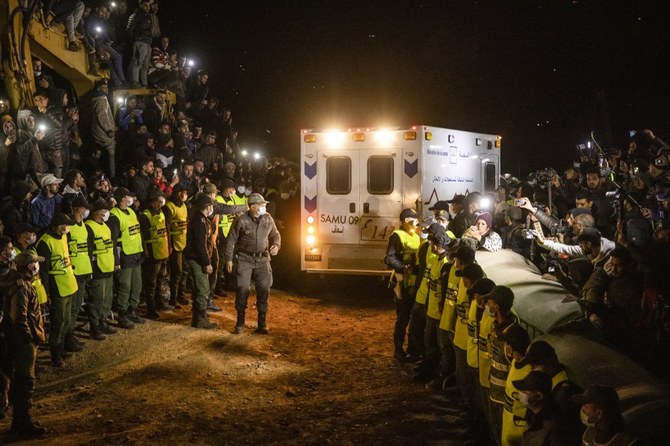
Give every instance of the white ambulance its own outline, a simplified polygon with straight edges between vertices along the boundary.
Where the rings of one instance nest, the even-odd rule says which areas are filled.
[[[358,128],[341,131],[325,131],[306,129],[301,130],[301,190],[302,194],[301,219],[301,270],[314,273],[383,274],[387,267],[383,262],[388,238],[399,225],[399,214],[405,208],[414,208],[422,215],[430,215],[428,208],[437,201],[450,199],[456,194],[466,194],[473,191],[492,192],[497,188],[500,174],[500,136],[418,125],[407,128],[382,129]]]

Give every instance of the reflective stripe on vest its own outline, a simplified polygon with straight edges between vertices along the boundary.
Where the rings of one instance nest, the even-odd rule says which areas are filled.
[[[136,214],[133,209],[127,209],[127,213],[117,207],[115,207],[109,212],[118,218],[120,225],[120,239],[116,242],[121,244],[122,252],[126,255],[131,255],[143,252],[142,239],[140,227]]]
[[[402,260],[405,265],[409,264],[414,265],[416,262],[416,256],[421,240],[417,234],[413,233],[411,234],[399,228],[392,233],[399,236],[401,244],[401,256]],[[403,287],[407,288],[416,285],[416,274],[408,272],[403,274]]]
[[[479,382],[482,387],[489,388],[490,384],[489,378],[491,365],[491,358],[488,346],[488,340],[490,332],[493,328],[494,318],[484,311],[479,325],[478,342],[478,346],[479,352],[478,356],[479,368]]]
[[[493,402],[501,404],[504,403],[505,391],[505,387],[509,370],[510,363],[504,351],[504,342],[500,339],[498,334],[493,330],[489,337],[489,350],[491,354],[490,385],[490,398]],[[506,333],[510,328],[518,323],[518,319],[514,318],[516,320],[503,329],[502,334]]]
[[[183,202],[181,206],[177,206],[173,201],[168,201],[166,205],[170,211],[171,215],[170,228],[170,232],[173,248],[176,251],[184,251],[186,244],[187,236],[188,216],[187,207]]]
[[[114,261],[113,242],[111,238],[111,231],[105,222],[99,223],[93,220],[87,220],[86,224],[90,227],[94,235],[94,248],[93,253],[97,266],[102,273],[109,273],[114,271]]]
[[[552,391],[553,391],[561,384],[565,382],[569,381],[569,379],[565,370],[561,370],[552,377]]]
[[[70,226],[69,252],[75,275],[78,276],[90,275],[92,272],[91,260],[89,255],[88,238],[88,232],[86,227],[83,222],[81,224],[77,224]]]
[[[456,318],[455,307],[457,302],[458,292],[458,286],[460,282],[460,278],[456,276],[456,269],[453,265],[449,271],[448,280],[448,288],[445,294],[445,299],[443,312],[439,328],[446,331],[454,332],[455,326],[455,316]]]
[[[514,381],[524,379],[532,370],[530,364],[520,368],[516,368],[516,360],[513,359],[505,386],[505,395],[504,408],[502,416],[502,445],[507,446],[517,445],[521,444],[522,437],[527,423],[525,419],[526,411],[526,407],[519,401],[518,396],[519,392],[513,384]]]
[[[157,214],[153,214],[148,208],[142,212],[148,219],[150,223],[149,234],[149,239],[145,241],[152,251],[152,255],[155,260],[163,260],[169,258],[169,251],[166,221],[164,213],[160,210]]]
[[[64,235],[58,239],[53,237],[48,232],[41,237],[40,241],[46,244],[50,252],[50,264],[47,266],[49,275],[53,276],[55,282],[60,296],[63,297],[70,296],[76,293],[78,289],[77,283],[72,266],[69,254],[67,237]]]
[[[44,304],[48,301],[48,297],[46,289],[42,281],[41,282],[41,277],[38,273],[37,275],[33,277],[32,284],[37,294],[37,300],[40,305]],[[17,247],[16,248],[17,255],[21,253],[21,249]]]
[[[459,289],[457,297],[456,312],[455,327],[454,331],[455,333],[453,343],[454,345],[463,350],[467,350],[467,319],[470,306],[470,299],[467,293],[467,288],[462,280],[459,285]]]

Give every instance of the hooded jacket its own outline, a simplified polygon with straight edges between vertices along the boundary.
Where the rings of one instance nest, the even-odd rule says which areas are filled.
[[[93,114],[92,129],[92,135],[96,143],[106,146],[114,140],[108,136],[107,131],[115,131],[115,123],[112,112],[107,97],[104,93],[99,93],[97,96],[93,97],[91,101]]]
[[[31,176],[36,183],[37,181],[36,173],[44,173],[45,170],[39,148],[37,139],[34,135],[34,130],[29,127],[28,120],[30,116],[34,116],[33,111],[26,109],[18,110],[17,118],[18,136],[14,156],[10,153],[8,159],[8,163],[13,166],[15,174],[14,178],[19,179],[24,179],[27,173]]]

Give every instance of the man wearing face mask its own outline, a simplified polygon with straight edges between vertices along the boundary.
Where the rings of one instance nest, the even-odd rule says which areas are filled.
[[[243,331],[249,290],[253,278],[256,283],[256,290],[258,318],[257,334],[268,334],[266,316],[268,308],[269,290],[273,281],[270,263],[270,256],[277,255],[281,246],[281,237],[272,218],[266,211],[267,201],[259,194],[253,193],[248,198],[249,211],[235,219],[228,236],[225,255],[226,263],[226,270],[231,274],[233,270],[233,259],[236,259],[236,281],[237,285],[235,307],[237,311],[237,320],[234,333],[239,334]]]
[[[27,223],[20,223],[16,229],[14,240],[14,245],[16,249],[16,253],[18,254],[30,248],[33,248],[37,240],[37,229]],[[47,303],[48,297],[46,289],[39,275],[35,275],[33,279],[32,283],[37,293],[39,305],[43,305]]]
[[[561,446],[575,445],[576,443],[567,441],[563,433],[563,427],[560,421],[560,412],[551,395],[551,378],[546,373],[539,371],[532,371],[523,378],[512,382],[512,387],[518,391],[518,401],[527,409],[524,418],[525,425],[520,444],[524,446],[542,446],[546,445]]]
[[[36,379],[35,366],[38,345],[46,340],[39,303],[37,301],[37,295],[31,283],[40,270],[39,262],[44,262],[44,258],[36,255],[34,251],[28,250],[20,254],[16,259],[16,270],[12,270],[9,276],[2,282],[3,288],[7,286],[7,295],[4,304],[5,313],[4,330],[10,349],[13,353],[12,370],[12,392],[13,414],[11,432],[20,439],[38,438],[46,434],[46,429],[32,419],[30,412]]]
[[[582,422],[587,428],[582,437],[582,446],[606,445],[617,446],[631,446],[641,444],[636,438],[625,431],[625,423],[621,412],[619,396],[614,388],[601,385],[594,385],[586,389],[584,394],[574,396],[572,400],[581,405],[580,415]]]
[[[41,279],[47,288],[50,299],[50,328],[49,341],[52,363],[54,367],[63,367],[63,359],[68,357],[72,354],[64,350],[64,340],[71,324],[72,306],[73,299],[78,290],[77,282],[70,257],[67,234],[76,222],[63,213],[56,213],[47,231],[39,240],[36,245],[36,250],[38,254],[46,259],[44,266],[40,271]]]
[[[146,322],[136,312],[142,287],[141,265],[143,253],[143,246],[141,230],[137,215],[133,209],[134,198],[128,189],[119,186],[114,193],[114,197],[117,202],[116,206],[110,211],[111,215],[107,224],[111,231],[112,239],[117,241],[117,247],[115,251],[115,264],[120,267],[115,269],[114,277],[116,290],[116,307],[118,311],[118,327],[126,329],[133,329],[136,323],[140,324]]]
[[[84,221],[90,215],[90,207],[87,201],[81,197],[76,197],[71,201],[72,217],[76,223],[72,225],[68,234],[68,239],[70,255],[75,275],[77,281],[78,291],[73,297],[70,322],[65,335],[64,346],[65,350],[71,352],[81,351],[83,348],[83,344],[77,340],[74,334],[76,321],[83,303],[86,301],[88,284],[92,276],[92,271],[91,258],[93,247],[89,242],[89,231]]]
[[[418,214],[412,209],[404,209],[400,214],[400,228],[394,231],[389,238],[384,263],[394,271],[392,278],[395,278],[400,285],[401,294],[395,298],[396,310],[396,319],[393,336],[394,346],[394,356],[398,361],[405,362],[415,360],[420,353],[420,346],[411,343],[412,338],[408,338],[407,353],[404,349],[405,338],[418,286],[417,279],[417,255],[420,244],[420,238],[415,228],[418,224]]]
[[[184,296],[187,274],[184,263],[183,252],[186,246],[188,221],[188,212],[186,204],[188,197],[187,188],[178,182],[173,188],[172,193],[163,211],[165,213],[166,219],[170,221],[170,234],[171,252],[168,260],[170,273],[170,305],[174,306],[176,309],[180,309],[182,304],[187,304],[189,303]]]
[[[219,263],[218,280],[218,294],[225,295],[225,290],[232,282],[232,276],[226,272],[224,263],[226,244],[227,238],[235,218],[248,210],[247,201],[247,197],[242,197],[235,193],[235,183],[231,180],[226,178],[221,181],[221,194],[216,196],[216,201],[223,204],[235,206],[234,212],[224,214],[220,216],[218,240]]]
[[[99,341],[106,339],[106,334],[114,334],[118,331],[107,324],[107,318],[111,312],[113,293],[113,272],[120,267],[115,262],[116,243],[112,236],[111,230],[107,224],[110,217],[109,204],[104,200],[100,198],[92,204],[90,217],[86,222],[89,232],[89,246],[93,247],[91,259],[92,269],[92,277],[88,284],[87,294],[88,296],[87,307],[90,329],[90,338]]]
[[[489,409],[489,425],[493,437],[499,445],[501,441],[501,425],[503,405],[505,400],[505,387],[510,365],[510,361],[505,354],[503,338],[506,333],[514,326],[519,324],[518,318],[511,309],[515,298],[512,290],[505,286],[496,286],[489,294],[485,296],[487,313],[494,317],[493,327],[489,336],[489,353],[491,357],[491,365],[489,379],[490,383],[489,398],[491,403]]]
[[[170,223],[162,209],[166,202],[162,192],[156,188],[149,192],[147,207],[139,216],[139,220],[142,232],[142,237],[145,244],[145,259],[142,265],[142,280],[147,309],[146,317],[150,319],[159,319],[159,311],[174,309],[164,302],[160,292],[160,273],[167,265],[171,247],[169,229]]]
[[[214,204],[209,195],[200,193],[193,201],[192,212],[189,218],[186,247],[184,254],[189,263],[190,270],[193,280],[192,305],[192,327],[210,329],[218,328],[218,324],[209,322],[207,312],[207,304],[209,296],[209,276],[214,270],[211,264],[211,253],[213,249],[211,242],[211,233],[216,229],[212,227],[208,217],[214,214]]]

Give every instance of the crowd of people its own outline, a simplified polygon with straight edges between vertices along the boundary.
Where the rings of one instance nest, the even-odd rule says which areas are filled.
[[[83,319],[90,339],[97,341],[151,319],[160,319],[160,313],[191,305],[193,327],[209,329],[218,327],[208,319],[208,312],[222,311],[212,300],[235,289],[237,319],[233,333],[243,332],[251,282],[255,282],[259,334],[268,334],[266,318],[272,275],[269,259],[280,250],[282,221],[271,218],[277,208],[296,194],[298,183],[296,165],[281,158],[251,158],[239,147],[230,109],[209,93],[207,71],[196,71],[173,51],[168,37],[160,34],[157,0],[141,0],[132,14],[123,0],[111,4],[64,0],[46,1],[34,9],[46,28],[62,23],[71,39],[66,50],[78,51],[82,43],[88,51],[92,75],[100,75],[98,64],[107,64],[111,79],[99,78],[89,98],[74,98],[39,59],[32,60],[35,79],[34,108],[23,104],[13,111],[8,100],[0,98],[0,112],[4,135],[0,140],[0,295],[2,302],[2,373],[1,412],[13,404],[12,432],[21,437],[39,437],[46,430],[30,416],[38,344],[48,342],[52,367],[60,368],[73,353],[82,350],[83,344],[75,335],[75,321]],[[110,105],[111,89],[150,86],[148,98],[128,95],[116,113]],[[169,103],[168,96],[174,92],[177,101]],[[187,288],[191,291],[192,301],[185,298]]]
[[[423,220],[414,209],[404,209],[400,215],[400,226],[389,238],[385,262],[394,272],[390,285],[394,289],[397,317],[393,336],[396,360],[413,364],[411,379],[439,392],[448,391],[452,402],[465,410],[472,444],[533,445],[585,444],[633,444],[636,439],[626,432],[616,392],[610,387],[594,386],[580,396],[578,387],[571,383],[552,346],[543,340],[533,342],[514,310],[514,293],[510,288],[495,284],[476,261],[475,252],[510,249],[528,258],[542,270],[544,279],[561,283],[568,290],[564,302],[578,302],[583,316],[558,327],[553,332],[574,332],[615,348],[662,374],[668,364],[669,306],[664,297],[670,294],[670,148],[649,129],[632,136],[627,150],[583,151],[562,176],[550,168],[532,173],[525,182],[505,175],[496,194],[469,193],[434,203],[429,209],[433,214]]]

